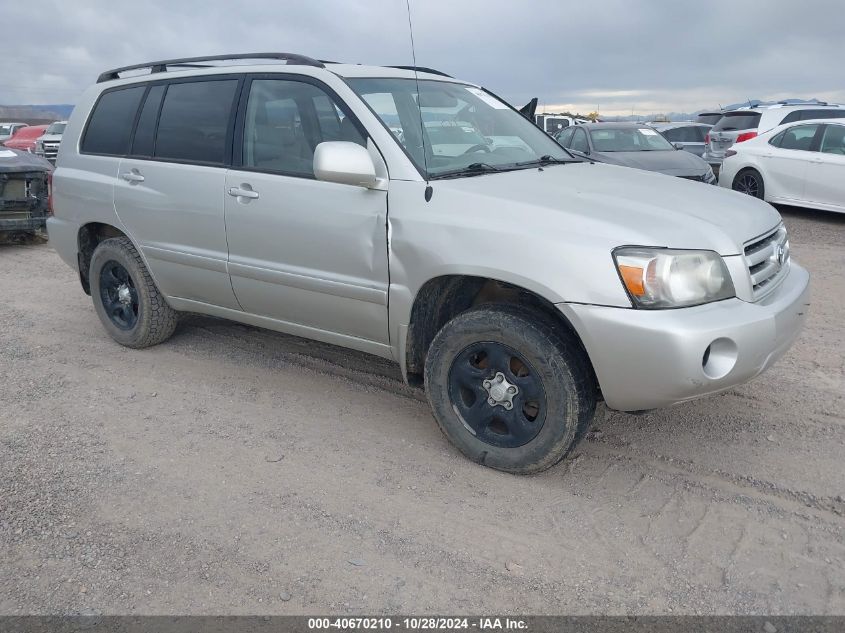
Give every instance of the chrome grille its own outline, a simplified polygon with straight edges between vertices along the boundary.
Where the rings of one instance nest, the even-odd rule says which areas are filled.
[[[786,228],[782,224],[766,234],[747,243],[744,249],[745,260],[750,276],[754,301],[759,299],[775,288],[788,271],[790,259],[788,238]]]
[[[59,145],[60,141],[43,141],[43,147],[44,155],[48,160],[55,161],[58,153]]]

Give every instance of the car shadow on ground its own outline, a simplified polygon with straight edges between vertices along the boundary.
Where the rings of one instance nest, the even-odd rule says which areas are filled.
[[[800,218],[834,226],[845,227],[845,213],[841,213],[780,204],[775,204],[774,206],[783,216]]]

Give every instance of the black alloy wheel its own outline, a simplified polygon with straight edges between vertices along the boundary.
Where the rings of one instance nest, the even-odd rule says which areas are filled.
[[[102,303],[108,317],[115,326],[123,330],[130,330],[137,324],[139,312],[139,296],[132,277],[123,265],[111,259],[103,266],[99,281],[99,289]]]
[[[761,177],[755,171],[743,171],[735,179],[733,185],[734,190],[756,198],[763,198],[763,186]]]
[[[538,435],[545,421],[547,409],[545,390],[540,376],[523,356],[508,346],[497,342],[483,341],[469,346],[456,357],[449,371],[449,396],[464,424],[478,439],[487,444],[503,448],[513,448],[525,445]]]

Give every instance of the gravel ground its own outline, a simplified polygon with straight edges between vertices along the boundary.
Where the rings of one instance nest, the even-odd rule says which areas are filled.
[[[508,476],[467,462],[443,439],[421,397],[400,384],[396,368],[377,359],[291,337],[203,317],[189,317],[165,345],[142,351],[124,349],[107,338],[74,275],[45,244],[0,246],[0,613],[185,614],[466,612],[655,614],[702,613],[845,614],[845,468],[845,275],[845,217],[785,209],[795,257],[813,273],[813,302],[806,330],[790,353],[763,377],[723,395],[638,417],[599,409],[592,432],[569,461],[537,477]]]

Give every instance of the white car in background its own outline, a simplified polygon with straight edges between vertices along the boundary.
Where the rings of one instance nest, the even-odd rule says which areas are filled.
[[[778,127],[728,150],[719,177],[719,185],[774,203],[794,205],[845,213],[845,121],[829,120],[802,121]]]

